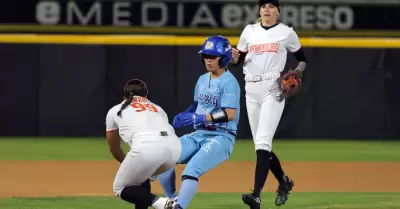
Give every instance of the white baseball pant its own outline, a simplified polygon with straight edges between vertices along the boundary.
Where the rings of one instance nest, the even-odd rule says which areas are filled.
[[[140,185],[152,176],[160,174],[166,171],[176,164],[181,154],[181,143],[178,137],[174,134],[167,136],[161,136],[158,132],[153,134],[145,134],[132,139],[131,147],[124,160],[121,164],[114,180],[113,189],[114,193],[118,196],[125,187],[130,186],[138,186]]]
[[[278,80],[275,79],[271,80],[265,80],[257,82],[253,82],[249,81],[245,83],[246,99],[246,104],[249,122],[255,146],[255,150],[263,150],[272,151],[272,141],[284,109],[285,103],[285,99],[280,99],[282,94],[281,90],[279,86]]]

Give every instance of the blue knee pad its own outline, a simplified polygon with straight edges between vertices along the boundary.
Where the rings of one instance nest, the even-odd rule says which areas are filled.
[[[198,181],[198,178],[191,176],[186,175],[182,175],[181,181],[182,180],[183,181],[188,179],[191,180]]]

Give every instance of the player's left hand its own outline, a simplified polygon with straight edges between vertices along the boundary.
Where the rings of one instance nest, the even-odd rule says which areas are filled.
[[[194,124],[198,124],[205,123],[206,121],[206,116],[204,114],[190,113],[185,113],[181,115],[180,119],[184,126],[189,126]]]
[[[183,126],[184,125],[181,119],[181,117],[184,113],[185,115],[185,112],[182,112],[180,113],[173,118],[173,128],[179,128]]]
[[[291,69],[286,73],[285,73],[279,78],[279,82],[283,93],[285,97],[290,97],[296,94],[299,90],[302,83],[302,79],[301,81],[302,76],[302,72],[297,70],[291,70]]]
[[[302,71],[301,70],[296,68],[295,70],[292,70],[294,74],[300,78],[302,78]]]

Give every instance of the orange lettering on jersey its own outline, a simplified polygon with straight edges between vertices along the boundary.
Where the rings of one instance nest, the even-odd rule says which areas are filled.
[[[280,44],[278,43],[266,43],[264,44],[256,44],[249,47],[249,52],[257,53],[262,52],[277,52],[279,50],[280,46]]]
[[[149,103],[145,103],[145,104],[138,102],[132,102],[131,105],[135,110],[137,112],[147,111],[158,112],[158,109],[153,105]]]
[[[133,97],[132,100],[132,102],[148,102],[148,100],[146,98],[142,97]]]

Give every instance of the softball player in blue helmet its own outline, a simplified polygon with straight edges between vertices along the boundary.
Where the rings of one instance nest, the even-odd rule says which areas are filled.
[[[200,76],[196,84],[194,92],[194,100],[191,106],[185,111],[180,113],[174,117],[173,124],[174,128],[178,128],[186,126],[192,126],[195,130],[194,132],[184,135],[180,138],[182,146],[182,153],[177,164],[187,164],[182,174],[182,182],[177,201],[173,207],[176,209],[186,209],[196,192],[198,187],[198,179],[207,172],[228,159],[233,151],[240,113],[240,88],[239,83],[227,67],[231,60],[232,56],[232,49],[228,40],[222,36],[211,36],[205,41],[200,50],[201,60],[205,67],[207,72]],[[175,171],[172,169],[159,176],[160,181],[168,197],[173,197],[175,192]]]

